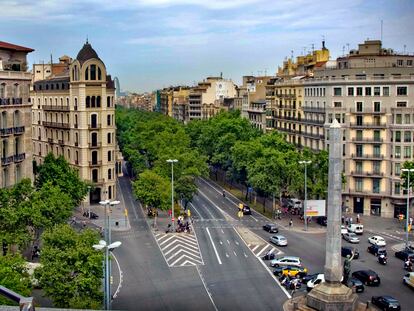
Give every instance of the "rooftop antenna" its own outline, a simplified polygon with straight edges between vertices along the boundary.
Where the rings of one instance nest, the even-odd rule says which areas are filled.
[[[312,48],[312,52],[314,52],[314,44],[313,43],[311,44]]]
[[[86,40],[86,44],[88,44],[88,36],[87,34]]]
[[[306,46],[304,46],[303,49],[303,56],[307,55],[306,54]]]
[[[325,37],[326,36],[322,35],[322,49],[325,49]]]
[[[342,49],[342,55],[345,56],[345,46],[343,46]]]
[[[293,56],[294,52],[295,51],[291,50],[291,58],[293,61]]]
[[[263,75],[267,76],[267,68],[266,67],[264,72],[265,74]]]
[[[381,20],[381,28],[380,33],[381,43],[383,40],[383,20]]]
[[[350,45],[351,44],[347,43],[346,42],[348,54],[350,51]]]
[[[53,64],[53,60],[52,53],[50,55],[51,66]]]
[[[402,54],[406,54],[406,44],[404,44],[404,53]]]

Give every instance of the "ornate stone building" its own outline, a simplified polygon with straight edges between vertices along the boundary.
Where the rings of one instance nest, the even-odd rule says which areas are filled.
[[[86,42],[75,59],[69,63],[65,70],[46,79],[34,82],[31,97],[32,104],[33,146],[33,155],[37,163],[41,163],[44,157],[50,152],[57,156],[62,154],[68,162],[79,170],[80,177],[87,181],[91,181],[95,186],[90,195],[89,202],[94,203],[104,199],[114,199],[116,195],[116,181],[118,174],[121,174],[121,156],[117,148],[116,135],[114,98],[115,87],[113,81],[107,73],[105,65],[90,44]]]

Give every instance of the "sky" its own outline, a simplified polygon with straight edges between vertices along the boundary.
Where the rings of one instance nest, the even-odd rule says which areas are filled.
[[[87,38],[106,65],[108,73],[119,78],[122,90],[139,92],[150,91],[172,85],[193,85],[209,76],[218,76],[222,72],[224,77],[240,83],[243,75],[273,75],[286,57],[301,55],[305,52],[321,47],[321,42],[324,37],[332,60],[368,39],[381,39],[381,19],[383,23],[383,46],[397,51],[414,53],[414,0],[332,0],[316,1],[294,0],[109,0],[0,0],[1,15],[0,24],[0,40],[36,49],[28,57],[29,63],[49,61],[52,53],[54,61],[65,54],[75,58]]]

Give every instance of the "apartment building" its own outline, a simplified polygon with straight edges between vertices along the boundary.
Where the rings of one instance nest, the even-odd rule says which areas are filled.
[[[33,179],[32,158],[31,123],[31,106],[29,92],[31,77],[31,73],[27,71],[27,54],[34,51],[33,49],[1,41],[0,42],[0,109],[1,113],[0,124],[1,148],[1,165],[0,184],[2,188],[11,186],[25,178]]]
[[[116,180],[118,175],[122,174],[121,165],[122,158],[116,144],[116,134],[114,98],[115,87],[112,79],[107,73],[105,65],[91,45],[87,41],[74,60],[66,63],[66,68],[56,74],[52,74],[45,79],[34,81],[31,93],[33,138],[33,158],[37,163],[41,163],[46,155],[50,152],[57,156],[62,155],[73,166],[79,170],[79,174],[82,179],[92,182],[95,186],[90,194],[89,203],[95,203],[105,199],[114,199],[116,195]]]

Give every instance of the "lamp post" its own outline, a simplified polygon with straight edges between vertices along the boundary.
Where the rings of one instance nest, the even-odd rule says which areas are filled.
[[[305,192],[304,209],[304,221],[305,231],[307,231],[307,165],[313,163],[310,161],[299,161],[299,164],[304,164],[305,170]]]
[[[410,173],[414,172],[414,169],[401,169],[402,172],[407,172],[407,199],[406,218],[406,248],[408,248],[409,233],[408,229],[409,223],[409,207],[410,201],[409,203],[410,197],[410,192],[409,194],[410,188]]]
[[[108,206],[118,205],[121,201],[115,201],[105,200],[98,203],[103,206],[105,210],[104,229],[105,233],[104,238],[105,245],[111,245],[115,243],[111,243],[111,223],[110,218],[111,212],[107,210]],[[106,310],[109,310],[110,306],[110,279],[111,271],[108,258],[109,254],[108,248],[106,248],[105,259],[105,266],[104,264],[105,272],[104,294]]]
[[[174,184],[173,186],[174,181],[173,172],[174,174],[173,166],[174,168],[174,163],[176,163],[179,161],[176,159],[169,159],[165,162],[171,163],[171,189],[172,193],[171,194],[171,198],[172,220],[172,228],[173,232],[175,232],[175,228],[174,211]]]
[[[110,290],[109,285],[110,281],[109,268],[109,252],[118,247],[123,243],[119,241],[109,244],[104,240],[100,240],[98,244],[93,245],[94,250],[100,250],[105,249],[104,264],[104,309],[106,310],[110,310]]]

